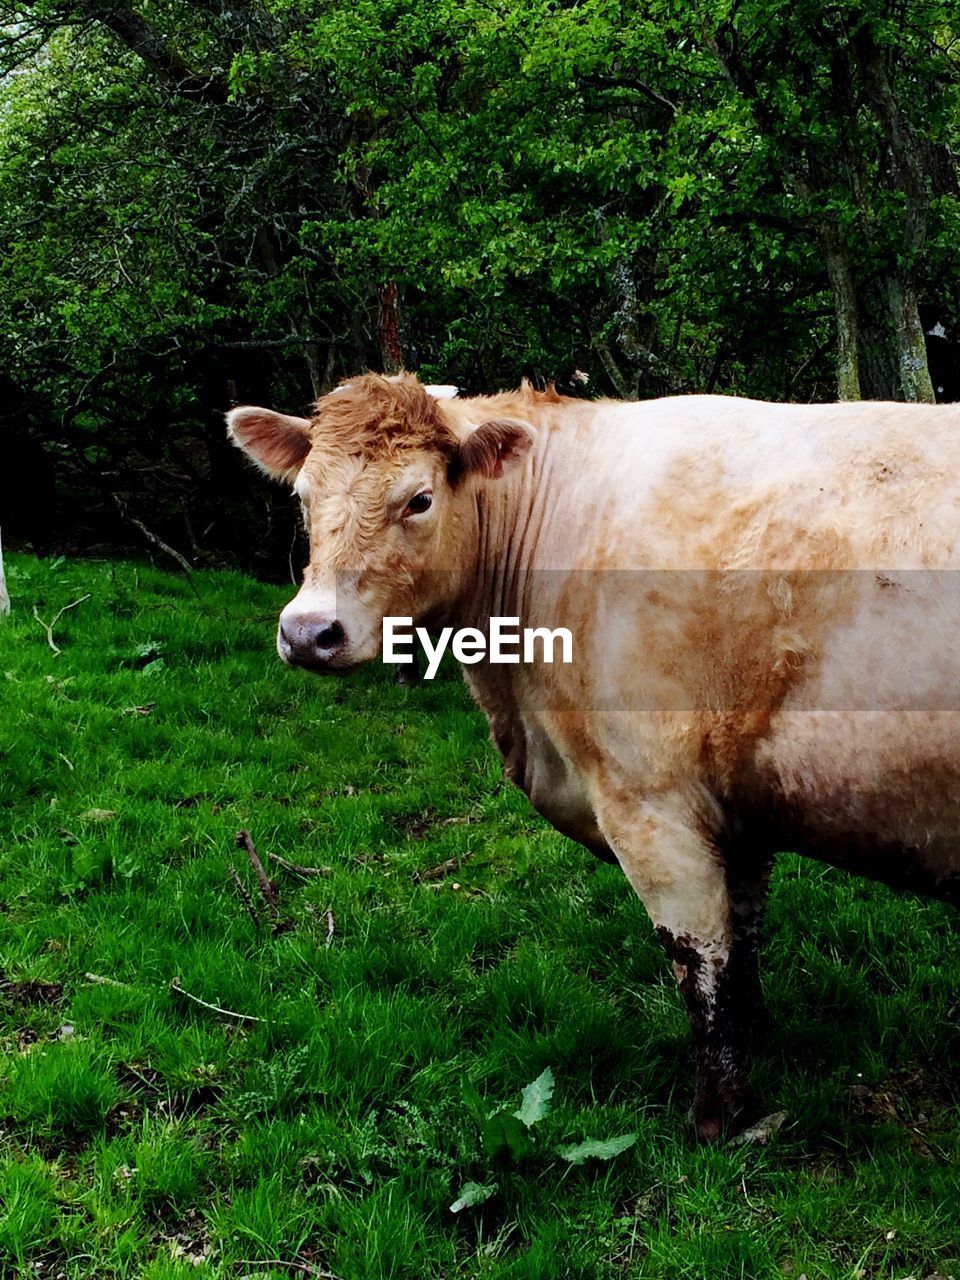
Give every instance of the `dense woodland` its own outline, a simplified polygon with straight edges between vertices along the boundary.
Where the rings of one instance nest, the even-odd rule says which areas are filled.
[[[253,477],[223,439],[222,412],[233,400],[263,402],[294,411],[357,369],[406,367],[483,392],[536,372],[586,395],[640,396],[713,390],[770,398],[960,399],[960,25],[955,0],[214,0],[4,0],[0,5],[0,326],[1,520],[5,541],[43,551],[170,545],[197,565],[230,562],[285,575],[295,528],[291,500]]]

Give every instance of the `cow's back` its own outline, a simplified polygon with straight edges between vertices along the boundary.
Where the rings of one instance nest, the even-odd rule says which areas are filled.
[[[719,396],[689,396],[630,404],[603,402],[574,429],[555,428],[569,457],[569,484],[574,495],[592,494],[602,516],[594,548],[603,567],[718,568],[877,568],[955,566],[960,545],[960,407],[861,402],[832,405],[776,405]]]

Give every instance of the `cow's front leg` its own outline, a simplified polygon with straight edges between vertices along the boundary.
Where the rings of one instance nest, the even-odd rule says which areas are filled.
[[[756,1104],[749,1082],[748,1023],[744,1016],[749,1007],[738,989],[737,947],[723,939],[702,939],[681,929],[678,934],[660,924],[656,930],[672,963],[689,1018],[696,1054],[696,1087],[693,1111],[697,1137],[706,1143],[735,1134],[756,1117]]]
[[[743,971],[724,861],[706,815],[691,808],[682,798],[672,796],[643,804],[629,816],[618,803],[607,807],[600,820],[604,833],[648,911],[673,967],[689,1016],[696,1054],[696,1085],[694,1117],[698,1139],[710,1142],[735,1132],[754,1118],[755,1105],[749,1084],[745,1008],[737,990]]]
[[[421,675],[419,653],[415,647],[408,663],[399,663],[396,668],[395,683],[402,687],[413,687],[421,683]]]

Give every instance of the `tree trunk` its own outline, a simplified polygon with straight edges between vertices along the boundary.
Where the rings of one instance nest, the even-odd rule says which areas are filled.
[[[901,111],[890,76],[891,62],[888,54],[877,43],[869,24],[864,21],[854,35],[851,43],[859,64],[868,103],[883,132],[892,160],[889,187],[905,197],[905,208],[902,245],[897,264],[891,267],[885,282],[886,304],[890,325],[897,379],[896,398],[908,401],[934,403],[935,397],[928,366],[925,340],[918,312],[914,272],[925,247],[932,185],[925,167],[923,149],[909,121]]]
[[[838,122],[848,122],[860,101],[872,112],[892,159],[886,181],[887,189],[905,199],[902,245],[895,261],[888,261],[879,278],[856,266],[836,227],[814,213],[837,315],[837,374],[839,399],[888,399],[929,402],[935,399],[928,367],[925,342],[917,306],[915,271],[925,246],[932,185],[924,151],[910,123],[901,110],[891,78],[890,52],[879,46],[868,23],[864,20],[851,36],[852,61],[844,48],[835,50],[831,70]],[[704,37],[732,85],[751,106],[759,129],[778,144],[782,138],[782,124],[757,89],[755,72],[744,65],[737,31],[731,20]],[[826,188],[811,155],[798,154],[782,167],[788,186],[808,204]],[[847,133],[843,133],[843,154],[850,190],[861,212],[860,232],[868,242],[874,238],[866,198],[863,166]],[[861,92],[853,93],[853,71],[859,71]]]
[[[6,585],[3,559],[2,544],[0,540],[0,617],[10,613],[10,600]]]
[[[848,256],[842,248],[833,227],[822,227],[821,234],[826,269],[834,297],[837,331],[837,392],[839,400],[859,400],[861,395],[859,348],[859,326],[857,302]]]
[[[884,278],[862,272],[856,280],[856,295],[858,314],[858,356],[861,398],[867,400],[896,400],[902,398],[897,357],[897,339]]]
[[[860,394],[862,399],[933,403],[935,399],[927,362],[926,342],[919,316],[915,289],[905,273],[892,271],[881,277],[861,278],[856,282],[857,336]]]
[[[314,399],[319,398],[325,390],[324,381],[324,374],[320,359],[319,346],[316,342],[304,341],[303,352]]]
[[[225,76],[218,72],[208,76],[197,73],[187,66],[179,54],[170,44],[166,36],[150,24],[133,9],[98,0],[80,0],[80,11],[86,16],[97,21],[107,28],[149,67],[160,75],[179,95],[197,101],[223,105],[229,102],[229,87]]]
[[[383,371],[387,374],[397,374],[403,367],[403,361],[399,330],[398,290],[395,280],[389,280],[378,288],[378,331]]]
[[[904,401],[934,403],[935,395],[929,369],[925,337],[919,314],[916,293],[911,280],[892,276],[888,282],[888,292],[897,340],[899,378]]]

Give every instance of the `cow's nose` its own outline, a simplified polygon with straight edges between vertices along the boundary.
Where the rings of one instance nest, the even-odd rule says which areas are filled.
[[[325,615],[314,612],[281,616],[278,638],[278,648],[282,657],[288,662],[297,665],[316,667],[328,663],[345,646],[346,636],[342,623]]]

